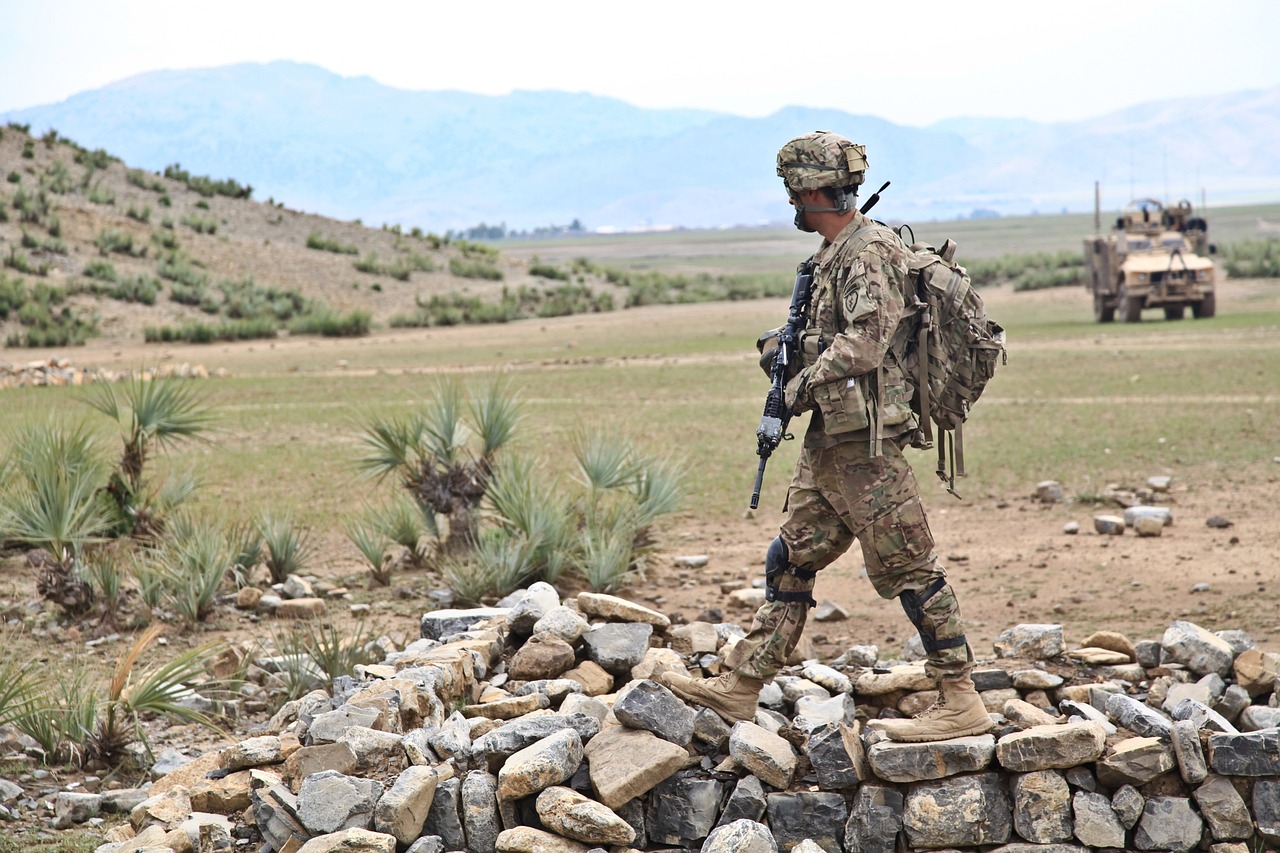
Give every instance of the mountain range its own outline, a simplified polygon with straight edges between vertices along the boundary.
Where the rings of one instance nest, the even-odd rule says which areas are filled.
[[[758,119],[704,110],[640,108],[615,99],[582,93],[522,90],[498,97],[451,91],[407,91],[291,61],[142,74],[56,103],[1,113],[0,121],[27,124],[35,136],[52,129],[88,148],[103,148],[134,166],[157,171],[174,162],[193,173],[252,184],[255,196],[332,217],[445,231],[485,222],[520,229],[579,221],[588,229],[759,225],[787,220],[791,214],[772,164],[779,145],[797,134],[824,127],[867,145],[870,168],[865,195],[888,179],[893,184],[876,213],[891,218],[942,219],[979,215],[1090,210],[1096,180],[1109,210],[1138,195],[1199,200],[1203,190],[1211,204],[1280,201],[1280,88],[1150,102],[1080,122],[1040,123],[1023,119],[955,118],[918,128],[834,110],[788,107]]]

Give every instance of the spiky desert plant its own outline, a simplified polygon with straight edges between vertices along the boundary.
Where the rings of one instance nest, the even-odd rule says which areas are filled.
[[[344,524],[344,532],[369,564],[371,577],[375,583],[385,586],[390,584],[391,571],[386,559],[386,552],[390,543],[377,519],[369,518],[369,512],[377,512],[366,507],[366,515],[349,519]]]
[[[223,531],[213,523],[184,516],[176,516],[175,535],[166,536],[150,553],[151,559],[158,565],[165,589],[164,599],[185,624],[192,625],[207,618],[213,611],[217,595],[232,566],[231,548]]]
[[[13,726],[36,741],[44,756],[44,764],[54,764],[84,761],[84,745],[91,734],[98,713],[100,698],[93,688],[88,670],[78,663],[63,670],[56,679],[39,678],[31,671],[25,703],[13,722]]]
[[[678,511],[684,496],[684,482],[683,467],[676,461],[668,459],[645,458],[638,460],[636,475],[630,487],[636,502],[635,519],[637,530],[633,545],[637,549],[649,548],[653,543],[652,527],[659,517]]]
[[[570,435],[570,444],[578,469],[581,481],[595,492],[632,486],[640,469],[632,447],[623,439],[606,435],[602,433],[579,430]]]
[[[232,525],[228,533],[228,540],[233,550],[233,572],[238,589],[250,583],[253,569],[264,561],[265,547],[261,531],[257,525],[251,522],[240,521]]]
[[[538,544],[536,540],[531,540],[521,532],[498,528],[487,528],[482,531],[475,544],[473,558],[479,571],[488,581],[489,588],[488,593],[499,597],[504,596],[524,585],[536,572],[535,556]]]
[[[147,462],[153,453],[187,441],[202,439],[212,426],[213,414],[190,384],[178,379],[149,379],[139,376],[124,382],[119,391],[113,383],[96,383],[83,400],[116,422],[121,428],[123,451],[116,471],[112,476],[108,489],[118,508],[121,531],[148,535],[157,532],[163,521],[155,513],[154,495],[145,491],[145,471]]]
[[[423,536],[439,534],[437,530],[432,530],[424,520],[428,514],[434,519],[434,513],[424,513],[420,505],[406,495],[393,500],[374,515],[384,535],[396,544],[406,549],[408,562],[412,565],[419,566],[423,564],[426,555],[422,546]]]
[[[295,527],[289,513],[266,512],[260,516],[259,527],[265,546],[264,561],[273,583],[283,583],[289,575],[300,572],[314,553],[314,546],[307,531]]]
[[[626,579],[633,557],[634,524],[629,522],[624,514],[611,517],[607,513],[602,513],[582,530],[580,536],[580,554],[578,567],[591,590],[598,592],[610,592],[618,589]]]
[[[523,533],[528,540],[536,543],[534,559],[537,574],[548,583],[555,584],[574,559],[577,542],[578,516],[567,495],[557,482],[540,471],[532,458],[523,456],[509,456],[496,467],[487,493],[494,513],[501,524]]]
[[[121,597],[124,591],[124,585],[129,575],[127,562],[122,561],[116,550],[110,547],[87,550],[82,561],[81,574],[93,588],[97,599],[102,603],[104,623],[115,627]]]

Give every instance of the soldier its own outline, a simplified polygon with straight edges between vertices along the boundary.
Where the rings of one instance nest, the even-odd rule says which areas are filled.
[[[785,506],[787,516],[766,554],[766,602],[756,613],[750,633],[733,647],[726,661],[729,672],[706,680],[668,672],[663,682],[684,700],[710,708],[729,722],[753,719],[760,691],[792,654],[804,628],[817,574],[859,540],[870,581],[882,598],[897,598],[922,639],[927,655],[926,669],[939,685],[939,701],[915,718],[870,722],[898,741],[931,741],[983,733],[994,727],[969,677],[973,657],[962,630],[958,603],[937,556],[913,471],[902,453],[920,424],[910,405],[914,389],[897,358],[903,350],[894,335],[914,294],[909,294],[908,257],[901,241],[854,236],[872,221],[857,210],[856,197],[868,167],[864,147],[828,131],[818,131],[789,141],[777,154],[777,174],[783,178],[799,230],[819,233],[825,240],[812,260],[816,263],[808,327],[801,336],[802,368],[787,382],[786,401],[794,413],[813,411]],[[771,365],[771,352],[765,350],[762,367]]]

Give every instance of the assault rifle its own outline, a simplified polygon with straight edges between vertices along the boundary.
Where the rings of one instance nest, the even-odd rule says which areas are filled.
[[[806,325],[815,266],[812,256],[798,267],[786,325],[779,330],[771,373],[771,386],[767,393],[762,417],[757,432],[757,453],[760,459],[750,502],[751,509],[757,508],[767,461],[782,440],[793,438],[786,431],[792,414],[785,400],[785,387],[788,379],[789,367],[799,359],[799,335]]]

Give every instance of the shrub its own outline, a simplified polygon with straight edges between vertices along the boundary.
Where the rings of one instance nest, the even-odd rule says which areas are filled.
[[[142,223],[149,223],[152,210],[149,205],[138,208],[131,204],[125,214],[129,218]]]
[[[340,243],[336,238],[326,238],[313,231],[307,237],[306,244],[307,248],[315,249],[340,254],[358,254],[358,248],[353,245]]]
[[[74,187],[70,174],[65,165],[60,161],[56,161],[46,168],[44,176],[41,180],[41,186],[57,194],[65,194],[71,191]]]
[[[132,257],[144,257],[146,253],[146,246],[135,247],[133,234],[108,228],[102,230],[94,240],[94,244],[102,256],[106,256],[112,253],[124,254]]]
[[[25,159],[34,159],[34,143],[29,140],[24,143],[21,153],[21,157]]]
[[[66,243],[60,239],[52,238],[43,240],[31,234],[24,229],[22,232],[21,245],[26,248],[53,254],[59,254],[64,255],[68,254],[68,248]]]
[[[212,235],[216,233],[218,225],[217,219],[211,218],[205,218],[195,215],[189,215],[181,218],[181,223],[199,234],[208,234]]]
[[[187,323],[179,327],[164,326],[156,327],[145,327],[144,332],[145,343],[167,343],[172,342],[209,343],[217,341],[232,341],[275,338],[278,334],[278,324],[269,318],[257,318],[253,319],[209,324],[198,322]]]
[[[1226,274],[1234,278],[1280,278],[1280,240],[1274,239],[1240,241],[1226,246],[1223,251]]]
[[[14,184],[19,184],[22,179],[21,175],[16,171],[11,171],[7,176],[7,182]]]
[[[464,258],[454,257],[449,260],[449,269],[451,274],[458,277],[489,280],[503,280],[503,273],[489,262],[484,260],[468,260]]]
[[[83,273],[86,277],[97,280],[107,282],[117,282],[117,274],[114,267],[110,262],[102,260],[92,260],[86,264]]]
[[[102,187],[100,182],[93,185],[89,190],[86,196],[89,201],[96,204],[109,205],[114,205],[116,198],[114,191],[107,188]]]
[[[542,263],[535,257],[531,263],[529,271],[531,275],[549,279],[566,281],[570,278],[570,273],[553,265]]]
[[[131,185],[158,193],[163,193],[167,190],[164,182],[148,173],[141,170],[131,169],[126,172],[126,179]]]
[[[369,311],[362,309],[355,309],[342,317],[328,309],[318,311],[300,316],[290,323],[289,328],[290,334],[317,334],[328,337],[357,337],[367,335],[370,330],[372,316]]]
[[[157,274],[162,278],[191,287],[203,287],[209,282],[206,274],[196,268],[194,264],[178,253],[174,252],[162,258],[157,268]],[[197,303],[184,303],[188,304],[199,304]],[[184,300],[174,299],[181,302]]]
[[[206,176],[193,176],[175,163],[166,167],[163,173],[165,177],[182,182],[194,191],[206,198],[216,195],[221,195],[236,199],[249,199],[252,194],[252,187],[248,185],[241,185],[233,179],[214,180]]]
[[[89,170],[105,170],[116,159],[111,155],[101,148],[91,151],[82,148],[77,150],[74,160],[77,164],[85,165]]]
[[[259,520],[259,527],[266,549],[264,561],[273,583],[283,583],[289,575],[300,572],[314,553],[315,549],[308,534],[294,526],[289,514],[264,513]]]
[[[46,261],[33,263],[25,252],[18,251],[17,247],[11,247],[9,255],[3,261],[4,266],[15,270],[20,273],[28,274],[43,277],[47,276],[52,264]]]

